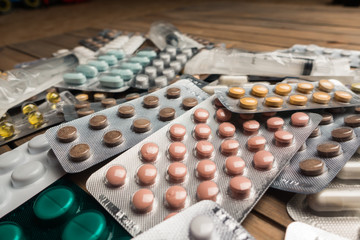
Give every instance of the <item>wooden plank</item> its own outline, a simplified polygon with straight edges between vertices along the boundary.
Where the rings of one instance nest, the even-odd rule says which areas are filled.
[[[242,223],[242,226],[256,239],[284,239],[285,233],[285,229],[273,224],[273,223],[268,221],[264,218],[261,217],[261,215],[253,214],[255,213],[250,213]]]
[[[1,146],[0,149],[0,154],[3,154],[4,153],[12,150],[9,146],[5,145],[3,146]]]
[[[89,27],[89,28],[80,29],[72,31],[65,33],[67,34],[83,38],[86,38],[95,36],[103,29],[97,28],[93,28]]]
[[[32,56],[36,58],[51,57],[51,54],[55,52],[59,49],[59,46],[42,40],[31,40],[33,41],[29,41],[10,45],[8,46],[11,48],[27,54]]]
[[[2,47],[4,48],[0,48],[0,70],[3,71],[13,69],[15,65],[21,62],[32,61],[37,59],[31,56],[7,47]]]
[[[56,35],[54,36],[41,39],[42,40],[49,43],[56,45],[60,48],[63,48],[72,49],[77,46],[80,44],[78,44],[81,39],[83,39],[83,37],[71,35],[72,34],[59,34],[61,35]]]

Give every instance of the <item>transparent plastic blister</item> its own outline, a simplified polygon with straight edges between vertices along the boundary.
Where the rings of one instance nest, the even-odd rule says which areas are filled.
[[[334,79],[324,80],[323,83],[330,83],[334,87],[326,92],[319,88],[319,82],[280,83],[276,85],[268,85],[256,84],[239,88],[239,92],[242,91],[237,98],[229,96],[229,92],[236,88],[222,88],[215,90],[216,95],[225,107],[232,112],[243,113],[249,113],[270,112],[302,110],[344,107],[356,106],[360,104],[360,97],[347,88],[340,82]],[[260,96],[255,93],[259,89],[262,91]],[[279,91],[287,91],[279,94],[276,89],[282,89]],[[251,102],[251,106],[247,104]]]
[[[20,146],[15,149],[0,155],[0,218],[9,212],[16,208],[54,182],[65,174],[53,153],[50,149],[50,146],[44,135],[38,135],[28,142]]]
[[[274,132],[267,129],[265,125],[258,123],[258,132],[250,136],[243,132],[240,126],[246,120],[241,120],[237,114],[233,114],[229,122],[220,123],[217,119],[223,118],[223,108],[217,110],[214,105],[215,97],[210,97],[199,105],[142,141],[91,175],[87,182],[87,189],[129,232],[135,235],[140,231],[146,231],[164,219],[169,213],[173,212],[172,206],[169,201],[164,199],[165,192],[175,190],[172,188],[181,189],[183,207],[183,209],[201,200],[210,199],[218,203],[240,223],[250,211],[265,191],[321,120],[321,115],[309,113],[309,123],[301,127],[296,127],[291,124],[289,117],[284,117],[283,131]],[[146,192],[153,200],[146,213],[139,214],[134,202],[138,195]],[[107,175],[117,168],[126,168],[126,178],[123,179],[121,187],[111,187],[108,182],[113,180]],[[247,146],[248,140],[254,137],[259,137],[264,139],[263,151],[250,151]],[[286,146],[277,143],[273,137],[284,132],[289,138]],[[151,182],[144,178],[142,173],[144,169],[150,169]],[[171,140],[182,132],[183,140]],[[258,157],[264,161],[264,165],[257,162]],[[203,124],[196,124],[195,119],[201,120]],[[229,186],[233,186],[235,190],[230,190]],[[241,189],[236,188],[238,182]],[[260,117],[259,122],[265,120]]]
[[[287,228],[285,238],[284,240],[303,240],[314,239],[339,240],[348,240],[348,238],[341,237],[338,235],[333,234],[316,227],[300,222],[294,222],[287,226]]]
[[[254,239],[242,226],[223,209],[219,205],[212,201],[204,200],[178,213],[174,216],[143,233],[134,238],[136,240],[148,240],[159,239],[163,240],[168,239],[177,239],[181,240],[192,239],[198,237],[208,237],[205,239],[230,239],[247,240]],[[198,222],[200,219],[200,225]]]
[[[55,154],[58,158],[65,171],[70,173],[82,171],[98,163],[126,150],[167,124],[169,120],[160,119],[162,109],[167,114],[166,110],[170,110],[173,115],[165,115],[171,118],[175,118],[183,114],[186,110],[183,106],[182,101],[187,98],[195,99],[198,104],[209,96],[198,88],[188,80],[181,80],[168,87],[159,90],[146,96],[138,98],[128,102],[81,118],[52,128],[46,131],[46,136]],[[87,160],[72,161],[69,152],[72,148],[82,144],[86,144],[89,146]],[[76,138],[70,142],[60,142],[57,138],[58,130],[70,125],[77,129]],[[103,141],[105,134],[113,130],[120,131],[120,142],[117,146],[109,147],[105,145]],[[107,119],[101,129],[95,130],[89,126],[89,122],[93,117]],[[124,106],[126,111],[131,110],[130,115],[120,117],[118,109]],[[174,90],[179,94],[173,98],[168,96],[168,90]],[[144,106],[144,99],[149,104],[154,104],[151,106]],[[137,125],[139,129],[135,129]]]
[[[287,210],[289,214],[294,220],[306,223],[313,226],[346,238],[357,240],[360,236],[360,225],[359,208],[354,210],[354,206],[359,205],[359,198],[360,186],[358,182],[341,181],[335,180],[325,189],[319,193],[313,196],[322,198],[322,204],[315,209],[311,208],[309,205],[309,199],[311,195],[296,194],[287,204]],[[318,211],[318,209],[321,205],[332,211]],[[344,210],[348,207],[353,207],[346,210]]]
[[[360,115],[354,114],[354,108],[347,108],[344,113],[336,113],[332,114],[326,113],[325,118],[332,116],[333,121],[326,124],[319,125],[319,133],[307,139],[305,149],[295,154],[295,155],[273,183],[272,187],[286,191],[307,194],[315,193],[320,191],[328,185],[335,177],[354,154],[360,145],[360,131],[359,127],[352,128],[343,121],[348,117],[355,117],[360,119]],[[333,139],[332,132],[333,131],[340,128],[347,132],[352,133],[351,137],[345,141],[338,141]],[[305,164],[305,160],[309,163],[305,166],[301,167],[301,164]]]
[[[336,177],[339,179],[344,180],[360,180],[360,154],[359,152],[360,148],[358,148],[357,152],[351,157],[349,161],[346,162],[346,163],[339,173],[338,173]]]

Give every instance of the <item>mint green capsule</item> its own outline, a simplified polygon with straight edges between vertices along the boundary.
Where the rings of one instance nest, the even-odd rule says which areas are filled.
[[[122,60],[125,56],[125,54],[123,50],[118,50],[112,49],[114,50],[108,50],[106,53],[106,55],[114,55],[118,60]]]
[[[135,74],[139,73],[142,69],[142,65],[140,63],[136,63],[127,62],[123,63],[122,63],[120,67],[122,69],[128,69],[130,70]]]
[[[63,75],[63,79],[67,84],[78,85],[84,84],[86,82],[86,78],[84,74],[80,73],[66,73]]]
[[[78,65],[75,70],[76,70],[76,72],[84,74],[87,78],[91,78],[95,77],[98,73],[98,71],[96,67],[84,64],[80,65]]]
[[[101,72],[106,71],[109,67],[108,63],[106,61],[98,60],[92,60],[90,61],[86,64],[96,67],[99,72]]]
[[[131,57],[129,61],[133,63],[139,63],[144,67],[150,64],[150,59],[146,57],[141,57],[135,56],[137,57]]]
[[[154,50],[141,50],[137,52],[136,55],[136,56],[141,57],[146,57],[150,59],[150,60],[154,60],[152,59],[156,58],[157,54]]]
[[[120,88],[124,86],[124,82],[122,78],[119,76],[103,75],[105,76],[101,76],[99,80],[101,85],[101,86],[111,88]]]
[[[112,55],[102,55],[98,57],[98,61],[99,60],[105,61],[109,66],[112,66],[116,64],[118,60],[117,60],[116,56]]]
[[[110,74],[115,76],[119,76],[126,82],[132,79],[134,75],[132,71],[128,69],[111,69],[110,72]]]

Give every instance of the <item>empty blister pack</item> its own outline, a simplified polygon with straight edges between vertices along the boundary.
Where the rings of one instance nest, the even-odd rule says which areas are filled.
[[[243,113],[275,112],[279,111],[302,110],[330,108],[355,106],[360,104],[360,97],[355,94],[347,88],[340,82],[334,79],[324,79],[317,82],[301,82],[296,84],[280,83],[273,85],[267,86],[259,84],[255,84],[251,87],[233,87],[226,89],[224,88],[216,90],[215,92],[219,99],[226,108],[232,112]]]
[[[67,173],[79,172],[126,150],[167,124],[171,120],[179,116],[208,97],[208,95],[198,88],[188,80],[182,80],[173,84],[167,88],[162,89],[143,97],[131,101],[84,117],[52,128],[46,132],[46,136],[56,156]]]
[[[316,240],[324,239],[329,240],[348,240],[348,238],[341,237],[339,236],[316,227],[300,222],[294,222],[290,224],[289,224],[286,230],[285,240],[307,240],[311,239]]]
[[[295,155],[273,183],[272,187],[287,191],[309,194],[318,192],[327,186],[331,181],[336,176],[346,163],[354,154],[360,145],[360,114],[354,114],[354,108],[338,109],[337,113],[332,114],[328,112],[322,114],[323,118],[318,128],[312,133],[302,149]],[[341,113],[342,110],[346,112]]]
[[[287,203],[287,210],[289,214],[294,220],[306,223],[311,225],[347,238],[357,240],[360,236],[360,219],[359,215],[360,205],[360,186],[358,182],[342,181],[334,180],[327,188],[316,194],[308,195],[297,194]]]
[[[100,205],[90,196],[86,192],[70,181],[65,178],[62,178],[12,212],[3,217],[0,222],[0,230],[1,238],[8,240],[12,239],[43,240],[54,239],[71,240],[75,239],[112,240],[128,240],[132,238],[109,214],[102,210]]]
[[[293,119],[291,124],[289,118],[275,118],[283,122],[279,124],[269,124],[269,128],[259,123],[264,119],[245,121],[223,108],[216,109],[219,103],[215,97],[211,97],[136,145],[130,150],[119,156],[90,176],[87,182],[87,189],[131,234],[135,235],[140,231],[146,231],[163,220],[165,216],[177,209],[185,208],[202,200],[212,200],[218,203],[238,221],[242,221],[286,164],[302,145],[321,119],[320,115],[311,113],[302,115],[306,120]]]
[[[136,240],[150,240],[159,239],[164,240],[168,239],[179,240],[193,239],[214,240],[228,239],[241,240],[249,240],[254,239],[242,226],[223,209],[216,203],[208,200],[205,200],[197,203],[183,211],[171,216],[168,220],[161,223],[134,238]]]
[[[13,150],[0,155],[0,218],[9,212],[16,208],[65,174],[53,153],[50,149],[50,146],[44,135],[38,135],[28,142],[20,146]]]

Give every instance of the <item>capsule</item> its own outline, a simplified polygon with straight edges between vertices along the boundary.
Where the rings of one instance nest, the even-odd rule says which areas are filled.
[[[346,180],[350,179],[359,180],[360,178],[360,161],[353,161],[349,160],[345,165],[342,170],[338,173],[337,178]]]

